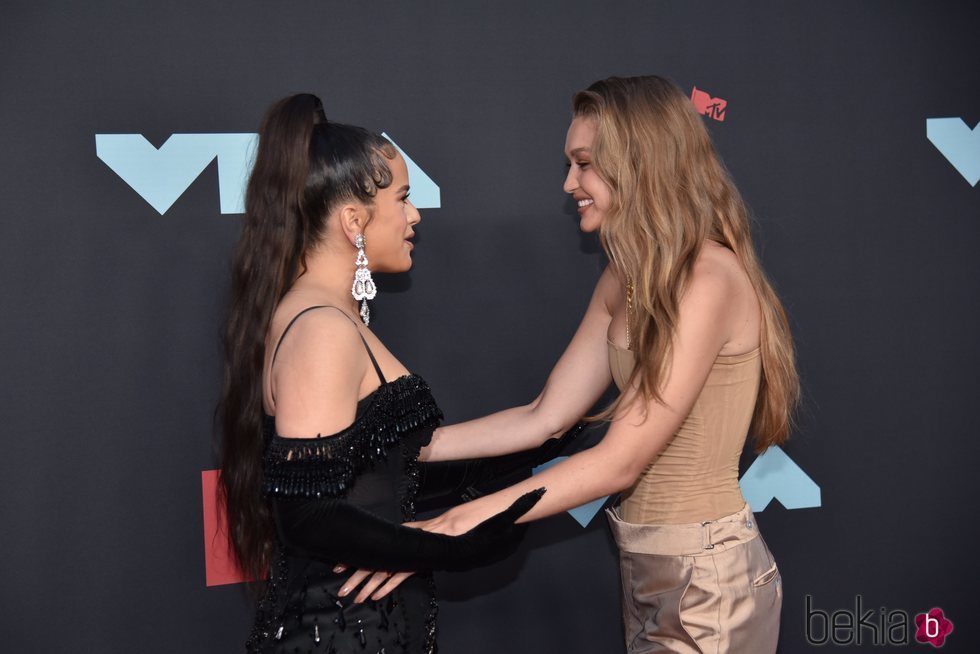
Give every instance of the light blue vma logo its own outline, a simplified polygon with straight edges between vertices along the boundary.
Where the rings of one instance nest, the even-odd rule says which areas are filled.
[[[159,213],[164,214],[213,160],[218,159],[219,198],[221,214],[244,213],[244,190],[251,168],[251,163],[257,140],[257,134],[234,134],[173,134],[157,149],[140,134],[99,134],[95,135],[97,156],[127,183]]]
[[[971,130],[961,118],[931,118],[926,120],[927,132],[928,139],[966,180],[971,186],[975,186],[980,179],[980,123]]]
[[[421,209],[441,207],[441,197],[440,188],[434,182],[390,136],[382,131],[382,136],[389,140],[399,152],[406,162],[411,190],[411,202],[417,208]]]
[[[816,508],[821,506],[821,489],[778,445],[769,448],[754,461],[739,482],[743,497],[755,513],[763,512],[773,499],[777,499],[786,509]],[[606,496],[567,511],[583,527],[588,526],[610,497]],[[537,474],[568,457],[558,457],[533,469],[533,474]]]
[[[772,446],[756,458],[739,481],[743,496],[754,512],[762,512],[774,498],[787,509],[817,508],[821,506],[821,489],[779,446]]]
[[[95,134],[96,153],[99,158],[153,207],[162,216],[212,162],[217,158],[220,208],[222,214],[244,213],[244,193],[251,170],[259,136],[253,133],[214,133],[209,134],[173,134],[157,149],[140,134]],[[407,165],[413,202],[417,208],[437,208],[441,206],[440,188],[388,135],[383,134],[403,156]]]

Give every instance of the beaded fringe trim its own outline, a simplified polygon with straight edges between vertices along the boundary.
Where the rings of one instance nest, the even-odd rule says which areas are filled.
[[[289,439],[267,432],[268,443],[263,463],[264,476],[263,493],[269,497],[296,498],[343,497],[358,475],[371,465],[386,458],[389,448],[413,431],[435,427],[444,417],[436,403],[426,382],[418,375],[407,375],[379,387],[373,401],[366,411],[353,425],[336,435],[320,438]]]

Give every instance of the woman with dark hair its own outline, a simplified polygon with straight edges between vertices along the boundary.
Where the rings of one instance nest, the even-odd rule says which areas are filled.
[[[519,521],[536,520],[611,494],[623,493],[608,517],[620,551],[626,645],[629,652],[723,652],[766,654],[776,649],[782,595],[779,572],[739,488],[738,463],[748,432],[753,433],[758,451],[786,440],[799,391],[792,341],[783,307],[765,276],[753,248],[747,211],[692,104],[676,86],[660,77],[606,78],[575,95],[565,149],[570,168],[563,188],[577,203],[582,231],[597,232],[610,263],[599,280],[582,323],[536,399],[529,404],[437,430],[422,455],[448,459],[492,456],[533,447],[575,422],[596,403],[612,381],[621,390],[617,400],[598,416],[611,423],[602,441],[519,484],[461,505],[419,526],[443,534],[461,534],[535,486],[548,488],[546,496]]]
[[[283,99],[270,109],[261,126],[259,147],[247,189],[245,223],[233,263],[232,302],[226,332],[225,379],[220,414],[222,433],[220,490],[225,503],[230,538],[240,567],[254,579],[268,579],[246,647],[250,652],[343,652],[426,653],[436,652],[436,608],[430,570],[460,569],[497,560],[514,548],[521,530],[513,524],[543,493],[538,489],[457,538],[401,526],[414,518],[419,454],[443,416],[423,379],[407,370],[368,328],[370,300],[376,295],[371,272],[403,272],[411,269],[414,229],[421,217],[409,200],[407,164],[389,141],[361,128],[327,121],[319,98],[303,93]],[[352,602],[338,563],[384,570],[418,572],[382,601]]]

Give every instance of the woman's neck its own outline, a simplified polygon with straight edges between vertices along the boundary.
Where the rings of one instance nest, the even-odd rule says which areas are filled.
[[[352,246],[349,253],[323,249],[318,249],[309,253],[306,259],[305,272],[301,272],[292,285],[290,292],[297,292],[319,297],[348,311],[356,317],[358,310],[358,304],[353,298],[351,291],[354,278],[356,251]]]

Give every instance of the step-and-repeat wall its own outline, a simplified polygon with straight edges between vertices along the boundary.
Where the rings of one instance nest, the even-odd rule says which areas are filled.
[[[785,597],[779,651],[788,654],[834,645],[919,652],[917,616],[936,608],[955,626],[944,645],[951,651],[977,651],[975,521],[980,298],[980,77],[980,13],[975,2],[453,2],[7,2],[0,27],[0,271],[2,391],[0,649],[9,652],[239,652],[251,621],[250,599],[225,560],[213,502],[215,455],[211,424],[220,386],[220,332],[228,295],[230,253],[241,226],[241,194],[260,117],[271,102],[291,92],[312,91],[323,97],[328,117],[384,132],[410,158],[413,195],[423,214],[411,273],[380,278],[371,327],[409,367],[425,375],[451,422],[532,400],[573,332],[605,262],[595,238],[579,234],[573,205],[561,189],[565,170],[562,151],[573,92],[609,75],[659,74],[673,79],[694,102],[753,211],[760,253],[792,319],[805,393],[797,430],[784,448],[743,456],[741,484],[783,572]],[[488,569],[439,576],[442,651],[452,653],[622,653],[618,564],[599,501],[533,525],[517,555]],[[577,448],[602,438],[597,428]]]

